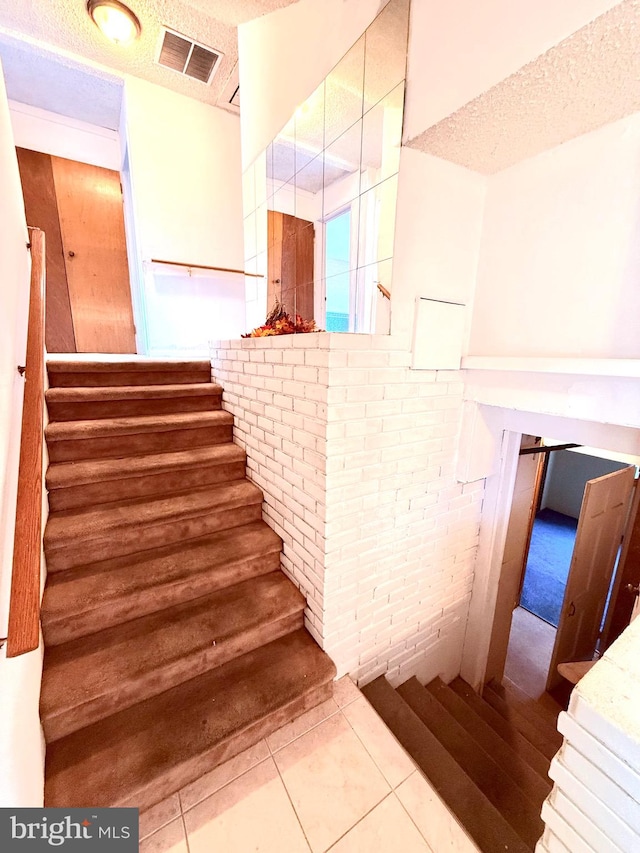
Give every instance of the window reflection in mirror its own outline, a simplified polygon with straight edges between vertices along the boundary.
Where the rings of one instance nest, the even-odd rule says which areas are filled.
[[[351,209],[347,208],[325,221],[325,256],[324,260],[326,309],[325,314],[325,331],[336,332],[352,332],[355,321],[354,312],[355,307],[353,297],[355,277],[353,273],[352,252]]]
[[[397,185],[402,131],[409,8],[409,0],[391,0],[370,26],[306,101],[300,105],[280,133],[243,176],[246,266],[265,278],[252,281],[247,307],[248,317],[259,317],[255,325],[259,325],[278,299],[290,313],[298,313],[328,331],[389,333],[392,263]]]

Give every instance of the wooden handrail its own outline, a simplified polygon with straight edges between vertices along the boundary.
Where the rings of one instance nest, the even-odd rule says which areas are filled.
[[[45,233],[35,228],[29,228],[32,264],[31,271],[24,396],[21,433],[15,533],[7,646],[7,657],[14,657],[38,648],[40,639],[40,610],[42,527],[43,414],[44,400],[44,323],[45,291]]]
[[[264,275],[251,273],[238,269],[226,268],[215,266],[211,266],[192,263],[177,262],[151,258],[151,263],[174,266],[178,266],[188,268],[210,270],[242,275],[249,277],[255,277],[264,278]]]
[[[391,295],[390,291],[379,282],[377,284],[377,288],[384,297],[390,300],[391,299]]]

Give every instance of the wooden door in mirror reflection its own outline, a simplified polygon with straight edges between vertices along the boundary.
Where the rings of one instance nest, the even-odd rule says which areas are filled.
[[[119,172],[23,149],[17,150],[28,224],[45,230],[47,251],[47,281],[45,336],[47,352],[81,352],[136,353],[135,334],[131,298]]]
[[[279,300],[289,314],[298,314],[304,319],[314,319],[314,246],[315,232],[314,223],[291,215],[269,210],[268,215],[268,283],[267,298],[268,312],[272,309],[276,300]]]

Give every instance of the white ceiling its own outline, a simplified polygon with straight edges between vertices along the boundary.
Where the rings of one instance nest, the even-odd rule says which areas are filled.
[[[640,0],[624,1],[431,128],[408,142],[409,146],[486,174],[494,173],[592,130],[640,110]]]
[[[225,87],[237,63],[237,25],[293,3],[298,0],[124,0],[141,21],[142,31],[140,38],[127,47],[118,47],[105,39],[93,23],[86,10],[86,0],[0,0],[0,27],[6,34],[36,41],[39,48],[50,46],[113,71],[131,74],[179,93],[213,105],[229,107]],[[182,76],[155,63],[163,25],[224,54],[218,69],[209,85]],[[37,71],[45,68],[42,54],[29,55],[25,46],[23,92],[29,97],[29,81],[33,81]],[[52,89],[60,88],[72,81],[63,63],[60,70],[49,64],[47,71],[53,76]],[[52,95],[52,103],[48,105],[40,102],[32,105],[54,111],[60,99]],[[0,51],[4,64],[7,44]],[[12,63],[16,55],[15,50],[8,61]],[[14,85],[19,84],[14,73]]]
[[[92,69],[90,74],[85,66],[46,50],[29,45],[0,33],[0,53],[8,97],[12,100],[116,131],[119,127],[123,86],[123,80],[114,75]]]

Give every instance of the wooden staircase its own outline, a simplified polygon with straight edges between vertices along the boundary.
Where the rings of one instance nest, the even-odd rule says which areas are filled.
[[[303,628],[304,597],[280,570],[281,539],[262,521],[262,492],[245,478],[245,453],[232,443],[233,419],[221,409],[221,388],[211,383],[209,362],[120,361],[116,362],[49,361],[50,388],[46,395],[50,421],[45,433],[51,463],[47,473],[50,514],[44,537],[48,574],[42,609],[45,654],[40,713],[47,743],[45,801],[48,806],[132,806],[146,809],[330,696],[336,668]]]
[[[418,765],[479,848],[486,853],[533,851],[544,829],[540,815],[542,804],[552,787],[547,775],[551,758],[560,747],[562,739],[556,728],[557,711],[545,708],[519,691],[515,686],[487,686],[483,699],[458,677],[448,686],[438,678],[423,687],[414,677],[394,690],[382,675],[362,689],[364,694]]]

